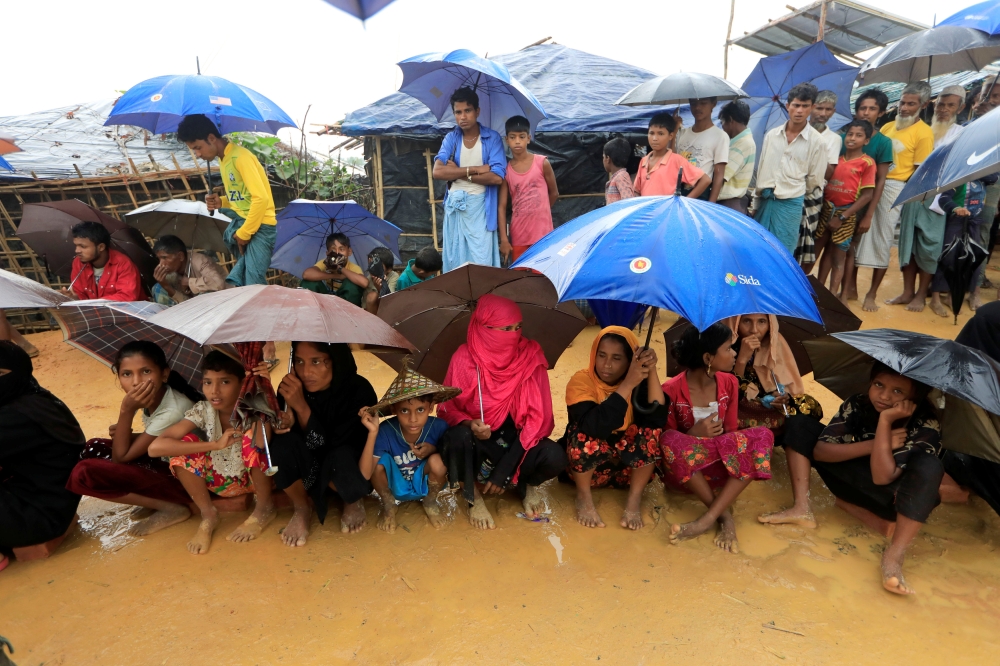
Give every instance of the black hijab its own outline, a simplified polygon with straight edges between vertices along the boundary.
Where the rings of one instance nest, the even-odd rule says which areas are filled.
[[[1000,364],[1000,301],[994,301],[978,308],[973,318],[968,321],[956,338],[956,341],[967,346],[980,351],[989,356]]]
[[[63,442],[82,445],[85,441],[85,436],[77,421],[67,406],[38,384],[32,375],[33,369],[30,357],[17,345],[9,341],[0,341],[0,368],[11,371],[0,375],[0,412],[10,409],[15,409],[28,417],[54,438]]]
[[[368,380],[358,374],[356,363],[349,346],[345,344],[310,343],[329,356],[331,360],[333,375],[330,386],[326,389],[314,392],[304,392],[304,396],[314,416],[318,419],[324,430],[324,436],[329,444],[338,447],[350,436],[357,433],[359,428],[363,428],[358,413],[362,407],[376,404],[377,400],[374,390]]]

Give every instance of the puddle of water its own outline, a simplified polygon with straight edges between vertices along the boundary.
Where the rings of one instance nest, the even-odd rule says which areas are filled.
[[[564,548],[559,537],[553,534],[548,536],[548,542],[552,545],[556,552],[557,559],[559,564],[563,564],[563,552]]]

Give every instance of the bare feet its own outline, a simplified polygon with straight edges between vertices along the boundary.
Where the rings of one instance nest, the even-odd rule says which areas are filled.
[[[630,495],[620,521],[620,525],[624,528],[632,530],[641,530],[644,526],[641,511],[641,494],[634,499]]]
[[[341,519],[341,529],[342,533],[355,533],[360,532],[367,523],[363,497],[362,499],[350,504],[345,504],[344,510]]]
[[[389,490],[383,489],[381,496],[382,501],[381,506],[381,511],[377,526],[381,530],[390,534],[395,532],[397,525],[396,520],[396,516],[398,508],[394,497]]]
[[[670,543],[675,545],[682,541],[694,538],[706,532],[712,526],[713,522],[703,515],[702,517],[692,522],[686,523],[682,525],[674,524],[671,527],[671,532],[669,536]]]
[[[854,301],[858,300],[858,293],[856,288],[847,291],[846,294],[842,294],[846,301]]]
[[[731,514],[727,511],[718,519],[718,527],[716,536],[713,543],[722,550],[735,554],[739,554],[739,545],[736,533],[735,523]]]
[[[437,499],[443,484],[437,484],[430,481],[428,495],[423,498],[421,503],[430,523],[435,529],[439,529],[449,522],[449,517],[442,511]]]
[[[134,506],[131,510],[129,515],[132,520],[139,521],[143,520],[154,514],[156,510],[140,506]]]
[[[293,515],[281,534],[282,543],[290,547],[301,547],[306,545],[309,532],[309,525],[311,518],[311,510],[308,506],[294,509]]]
[[[838,299],[845,307],[849,306],[848,299],[844,296],[842,295],[838,297]],[[853,300],[857,300],[856,298]]]
[[[576,504],[577,519],[580,524],[587,527],[597,527],[602,528],[606,525],[601,518],[594,504],[592,495],[588,494],[584,497],[577,493]]]
[[[758,522],[765,524],[791,524],[812,529],[816,528],[817,524],[813,514],[808,508],[802,508],[793,506],[793,507],[777,512],[769,513],[758,516]]]
[[[266,504],[259,504],[248,518],[227,537],[227,540],[239,543],[251,541],[259,536],[264,528],[274,519],[276,512],[273,503],[269,502]]]
[[[913,300],[915,295],[912,293],[905,293],[905,292],[892,299],[888,299],[884,302],[889,305],[897,305],[908,304]]]
[[[878,310],[880,306],[876,304],[874,295],[867,295],[862,305],[862,309],[867,312],[874,312]]]
[[[916,295],[907,305],[905,309],[911,312],[922,312],[925,308],[925,297],[920,295]]]
[[[936,295],[932,297],[929,306],[933,313],[942,317],[947,317],[951,315],[948,310],[938,297]]]
[[[976,289],[969,297],[969,306],[970,310],[975,311],[982,306],[982,300],[980,296],[979,289]]]
[[[145,536],[156,532],[171,526],[185,521],[191,516],[191,512],[188,507],[180,505],[176,505],[168,509],[154,511],[150,516],[143,519],[131,526],[127,532],[132,536]]]
[[[219,519],[217,511],[213,508],[211,514],[203,514],[197,531],[193,538],[187,544],[187,548],[189,552],[196,555],[207,553],[209,549],[214,531],[219,523]]]
[[[544,497],[537,486],[526,485],[526,493],[522,503],[526,516],[530,519],[537,518],[546,511],[546,507]]]
[[[903,595],[910,595],[915,593],[907,584],[903,576],[902,567],[905,551],[901,551],[897,553],[891,547],[886,549],[882,556],[881,565],[883,584],[885,589],[896,594]]]
[[[475,497],[474,502],[470,510],[470,523],[475,527],[482,529],[495,529],[495,523],[493,517],[489,512],[482,497]]]

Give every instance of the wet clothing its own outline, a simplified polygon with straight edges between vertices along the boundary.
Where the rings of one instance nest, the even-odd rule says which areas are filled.
[[[527,172],[521,174],[513,168],[512,164],[508,163],[505,179],[507,183],[512,206],[509,235],[512,246],[525,248],[529,247],[553,230],[553,223],[547,182],[544,173],[545,156],[533,155],[531,164]]]
[[[400,430],[397,417],[391,417],[381,422],[375,443],[373,453],[385,470],[393,496],[400,501],[420,499],[427,495],[428,491],[426,468],[427,459],[421,459],[416,456]],[[438,417],[430,416],[415,444],[427,443],[437,447],[440,454],[440,441],[443,435],[448,429],[447,423]]]

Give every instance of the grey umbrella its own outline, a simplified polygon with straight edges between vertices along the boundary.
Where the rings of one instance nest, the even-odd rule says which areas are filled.
[[[713,75],[690,72],[682,72],[652,79],[643,83],[629,91],[617,101],[616,105],[634,106],[653,105],[686,104],[691,99],[702,99],[714,97],[720,100],[730,100],[749,96],[743,90],[726,80]]]
[[[175,199],[147,204],[125,215],[125,222],[151,238],[158,238],[164,235],[174,235],[180,238],[187,247],[218,252],[229,252],[223,240],[223,234],[231,219],[217,211],[210,212],[204,202]]]
[[[891,82],[913,82],[935,76],[962,71],[979,71],[992,62],[1000,58],[1000,36],[992,36],[975,29],[955,26],[941,26],[912,34],[883,48],[864,63],[860,69],[858,80],[864,85]]]

